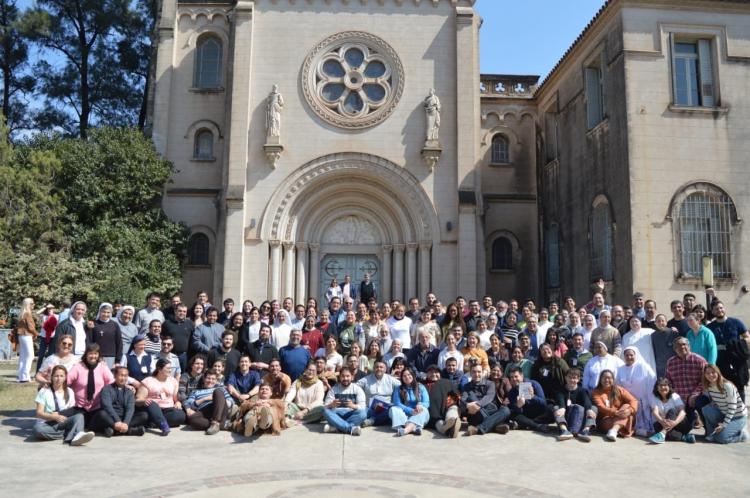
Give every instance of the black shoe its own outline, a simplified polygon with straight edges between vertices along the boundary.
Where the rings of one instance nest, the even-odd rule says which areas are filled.
[[[114,434],[114,429],[110,427],[106,427],[103,432],[103,435],[107,438],[111,438]]]
[[[549,426],[545,424],[538,424],[535,428],[536,431],[542,433],[542,434],[546,434],[550,432]]]
[[[132,436],[143,436],[145,433],[145,429],[142,425],[138,427],[132,427],[128,429],[127,435]]]

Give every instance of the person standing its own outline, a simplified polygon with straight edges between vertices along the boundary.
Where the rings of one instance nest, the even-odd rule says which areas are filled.
[[[107,302],[100,304],[97,316],[94,322],[94,327],[87,331],[87,342],[99,344],[102,359],[110,369],[118,364],[123,354],[121,331],[115,321],[111,319],[112,315],[112,305]]]
[[[694,353],[699,355],[705,359],[709,364],[715,365],[717,360],[717,344],[714,334],[706,326],[702,325],[696,315],[692,313],[687,316],[687,323],[689,327],[688,331],[685,336],[688,340],[690,344],[690,350]]]
[[[748,330],[744,323],[740,320],[736,318],[728,316],[723,302],[716,300],[712,302],[712,313],[715,319],[707,326],[714,334],[718,352],[717,361],[724,361],[724,357],[727,345],[730,341],[738,339],[742,334]]]
[[[153,292],[148,295],[146,307],[138,311],[133,321],[141,334],[144,334],[148,331],[151,321],[156,319],[163,323],[166,320],[160,308],[161,304],[161,299],[158,293]]]
[[[186,371],[189,350],[192,337],[195,330],[194,324],[187,316],[187,306],[181,303],[176,307],[173,318],[165,321],[162,327],[162,333],[165,337],[168,336],[172,338],[174,344],[172,353],[179,358],[181,370]]]
[[[40,332],[40,336],[39,349],[37,359],[36,371],[38,372],[42,363],[49,353],[49,346],[54,337],[54,332],[58,322],[58,316],[54,313],[55,307],[51,304],[47,304],[40,313],[42,318],[42,324]]]
[[[374,285],[370,278],[370,273],[365,273],[362,281],[359,288],[359,296],[360,302],[367,304],[372,300],[377,300],[377,293],[374,287]]]
[[[279,356],[283,372],[287,374],[292,379],[298,379],[305,370],[312,358],[311,354],[305,347],[301,345],[302,333],[300,330],[292,329],[290,336],[290,343],[279,350]]]
[[[25,383],[31,380],[30,373],[34,355],[34,342],[38,334],[32,310],[34,303],[33,298],[25,298],[22,302],[19,321],[15,329],[15,334],[17,338],[19,346],[19,361],[17,379],[19,383]]]
[[[193,333],[192,340],[193,350],[197,353],[209,354],[211,350],[217,347],[221,344],[221,338],[225,329],[221,324],[217,323],[218,317],[218,311],[214,308],[210,308],[206,314],[206,322],[196,327]]]

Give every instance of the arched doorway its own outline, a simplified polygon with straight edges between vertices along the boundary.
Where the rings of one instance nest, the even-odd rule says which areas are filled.
[[[322,288],[330,283],[323,265],[334,259],[354,274],[351,280],[358,284],[359,268],[366,264],[376,265],[378,274],[376,290],[380,300],[406,297],[427,293],[431,280],[431,248],[438,231],[436,214],[431,202],[419,183],[408,171],[380,157],[357,153],[343,153],[321,157],[299,168],[282,183],[272,197],[259,228],[259,237],[269,242],[268,294],[274,297],[290,295],[300,302],[310,295],[318,296]]]

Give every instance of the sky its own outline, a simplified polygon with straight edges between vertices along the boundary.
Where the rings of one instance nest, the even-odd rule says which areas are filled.
[[[480,31],[480,64],[482,73],[530,75],[545,77],[604,3],[604,0],[477,0],[475,7],[484,21]]]

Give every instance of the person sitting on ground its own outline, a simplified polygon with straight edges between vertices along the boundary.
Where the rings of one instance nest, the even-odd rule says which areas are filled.
[[[550,415],[543,390],[540,384],[533,380],[525,380],[522,370],[518,366],[509,368],[509,380],[512,387],[508,395],[508,407],[511,412],[511,420],[516,423],[511,425],[511,429],[515,425],[524,429],[529,429],[543,433],[549,432],[548,424],[536,421],[547,419]]]
[[[692,429],[686,414],[684,403],[678,394],[673,391],[671,382],[665,377],[660,377],[655,384],[649,400],[653,424],[654,434],[648,439],[655,444],[664,443],[667,439],[674,440],[681,440],[688,443],[695,443],[695,436],[689,433]]]
[[[205,356],[199,354],[194,356],[188,361],[187,368],[187,372],[180,377],[179,384],[178,397],[181,403],[185,405],[186,400],[193,391],[200,387],[203,373],[205,368]]]
[[[136,405],[137,409],[147,412],[150,423],[160,429],[162,436],[168,436],[171,427],[178,427],[185,423],[185,415],[178,397],[179,383],[173,378],[171,362],[161,359],[156,362],[155,368],[151,376],[144,379],[136,393]]]
[[[144,436],[144,426],[148,420],[148,412],[135,413],[135,397],[128,383],[129,372],[126,367],[119,366],[114,369],[114,382],[104,387],[102,391],[101,402],[102,409],[98,412],[94,422],[95,430],[104,434],[107,438],[117,435]]]
[[[441,373],[440,368],[436,365],[432,365],[427,368],[427,378],[424,384],[429,396],[429,409],[430,419],[426,427],[433,427],[439,432],[453,438],[457,438],[461,427],[461,420],[459,410],[459,402],[460,396],[459,392],[449,380],[441,378]]]
[[[323,405],[325,393],[325,388],[322,382],[318,378],[316,368],[314,362],[309,362],[302,374],[297,380],[293,382],[291,387],[285,398],[287,404],[286,411],[286,416],[294,420],[304,423],[311,423],[320,421],[323,416]]]
[[[127,367],[130,375],[129,384],[134,386],[136,389],[140,386],[140,382],[145,378],[151,374],[155,360],[152,355],[145,351],[146,343],[146,336],[143,334],[138,334],[133,340],[131,345],[132,349],[128,354],[123,356],[120,364]]]
[[[289,343],[279,350],[279,356],[283,372],[287,374],[291,379],[296,379],[300,377],[306,368],[312,358],[311,353],[301,344],[302,336],[301,330],[295,329],[291,329]]]
[[[244,354],[240,358],[237,370],[230,375],[226,385],[226,389],[238,405],[256,395],[261,383],[261,379],[257,371],[250,369],[250,359],[248,355]]]
[[[217,383],[221,386],[225,386],[226,380],[226,362],[220,358],[215,360],[212,364],[210,363],[211,367],[210,369],[216,373],[217,377]]]
[[[637,348],[633,346],[627,346],[624,351],[624,364],[616,372],[616,380],[618,385],[624,388],[634,396],[638,401],[638,411],[636,415],[636,425],[635,430],[637,435],[641,437],[646,437],[653,431],[653,422],[649,402],[656,377],[653,371],[640,357]]]
[[[599,383],[599,378],[602,372],[606,370],[614,372],[625,363],[619,358],[609,354],[606,344],[601,341],[594,344],[594,351],[595,355],[586,364],[584,371],[582,383],[583,387],[587,389],[592,393]]]
[[[233,346],[234,337],[231,331],[226,330],[222,333],[221,340],[221,344],[211,350],[208,355],[208,363],[213,366],[217,360],[223,360],[225,367],[225,372],[232,373],[237,370],[238,364],[241,356],[241,352]]]
[[[600,375],[598,383],[592,394],[592,399],[598,411],[597,426],[599,430],[606,433],[605,440],[615,443],[618,436],[624,438],[630,437],[634,434],[636,413],[638,412],[638,400],[627,390],[617,385],[613,371],[609,370],[603,370]]]
[[[335,371],[330,371],[327,369],[326,360],[324,357],[316,357],[314,361],[316,368],[318,379],[323,383],[326,393],[337,381],[337,375]]]
[[[72,336],[67,336],[62,338],[58,344],[58,348],[56,353],[46,357],[41,366],[36,374],[35,379],[41,387],[48,387],[51,382],[51,372],[54,367],[61,364],[66,370],[66,374],[79,360],[76,356],[72,354],[72,349],[74,344]]]
[[[80,446],[94,438],[94,432],[84,432],[84,413],[76,413],[74,392],[67,384],[67,371],[63,365],[55,365],[50,372],[50,387],[44,387],[39,390],[35,399],[37,420],[33,428],[34,435],[41,440],[60,440],[72,446]]]
[[[587,363],[593,356],[584,346],[583,334],[579,331],[573,333],[571,339],[571,347],[565,354],[563,358],[570,368],[578,368],[582,371],[584,370]]]
[[[284,399],[291,386],[291,380],[289,376],[282,372],[280,360],[278,359],[272,359],[269,365],[269,373],[262,377],[262,382],[271,386],[272,390],[272,398],[277,399]]]
[[[386,373],[386,363],[381,359],[374,362],[374,371],[370,374],[358,380],[357,383],[363,390],[366,396],[367,410],[367,418],[363,423],[364,427],[375,425],[386,425],[390,423],[388,412],[391,406],[391,401],[394,390],[400,386],[400,381],[392,376]]]
[[[556,393],[554,409],[554,416],[560,430],[560,434],[557,439],[561,441],[576,438],[583,442],[591,442],[590,432],[595,425],[597,413],[588,391],[580,385],[582,374],[581,370],[577,368],[570,368],[565,375],[565,388]]]
[[[392,427],[399,437],[410,434],[421,435],[422,429],[429,420],[429,396],[425,387],[417,381],[415,372],[411,368],[407,368],[402,371],[400,380],[401,384],[398,389],[394,390],[392,397],[392,405],[389,411]]]
[[[192,392],[188,397],[185,403],[185,409],[187,417],[187,424],[195,430],[205,430],[206,435],[214,435],[224,428],[231,408],[233,404],[231,396],[222,386],[217,383],[217,375],[213,370],[207,370],[202,377],[202,387]]]
[[[564,390],[566,382],[565,375],[569,368],[565,361],[554,354],[552,347],[549,344],[545,343],[540,346],[539,353],[539,357],[532,367],[532,374],[531,378],[539,383],[542,387],[549,405],[554,405],[557,393]]]
[[[280,435],[282,429],[286,428],[285,419],[285,402],[281,399],[273,399],[271,386],[267,384],[261,384],[257,398],[243,402],[240,408],[239,415],[242,419],[244,423],[244,428],[243,432],[245,437],[250,437],[256,432],[265,432],[269,431],[275,436]]]
[[[714,365],[708,364],[704,367],[701,381],[704,392],[710,399],[710,403],[702,408],[706,430],[706,441],[722,444],[744,442],[748,440],[747,422],[748,414],[747,408],[740,398],[737,388],[723,377],[719,369]]]
[[[511,351],[511,361],[506,366],[504,370],[504,374],[506,378],[510,378],[510,373],[513,368],[516,367],[521,369],[524,378],[530,378],[532,373],[533,362],[525,357],[524,359],[523,351],[520,346],[514,346]]]
[[[101,408],[101,394],[103,387],[114,382],[114,378],[106,364],[100,361],[99,344],[89,344],[86,348],[83,357],[80,362],[73,366],[68,375],[67,381],[75,396],[75,405],[77,413],[83,413],[86,427],[92,427],[92,423],[96,414]]]
[[[495,383],[489,379],[483,378],[483,370],[480,364],[476,364],[470,369],[471,381],[462,386],[460,402],[461,415],[466,417],[468,422],[467,437],[478,434],[482,435],[492,431],[505,435],[509,430],[509,425],[504,422],[510,417],[510,410],[505,405],[496,405]]]
[[[356,436],[361,434],[360,425],[367,417],[365,394],[361,387],[353,383],[353,372],[347,367],[343,367],[340,372],[339,382],[328,391],[325,400],[324,418],[327,422],[324,427],[325,433],[339,432]]]

